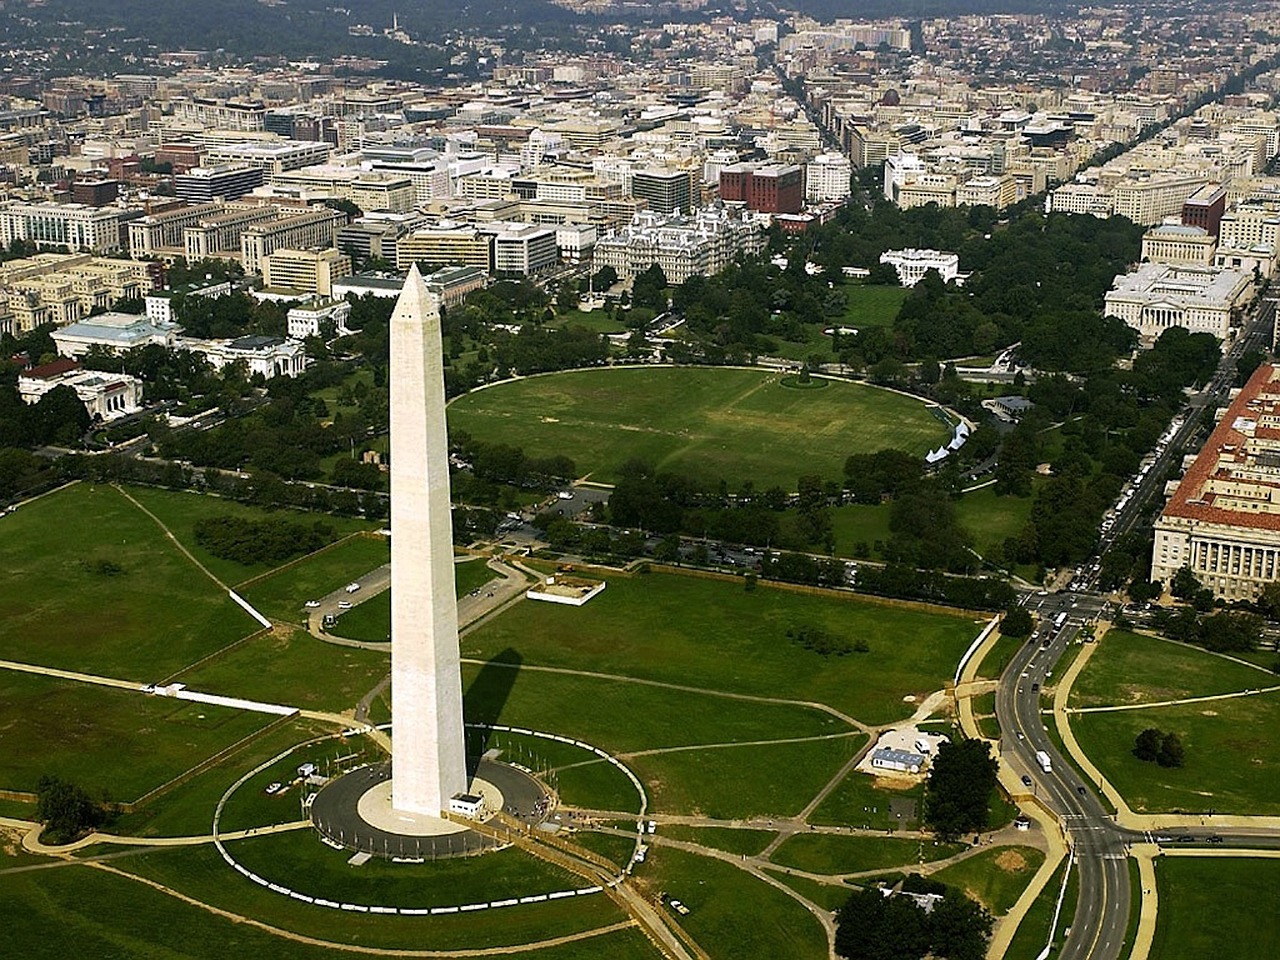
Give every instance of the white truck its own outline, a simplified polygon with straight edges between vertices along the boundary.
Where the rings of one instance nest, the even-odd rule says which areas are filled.
[[[1045,751],[1041,750],[1036,752],[1035,757],[1038,764],[1044,772],[1048,773],[1052,769],[1050,756]]]

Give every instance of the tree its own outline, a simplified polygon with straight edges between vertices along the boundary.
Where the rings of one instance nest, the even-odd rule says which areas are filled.
[[[986,829],[991,798],[997,779],[998,763],[991,755],[988,743],[980,740],[943,741],[933,762],[927,784],[924,808],[924,820],[943,840],[953,840],[961,835]]]
[[[885,897],[880,890],[872,888],[854,892],[836,915],[835,953],[847,960],[919,960],[929,950],[929,935],[925,928],[926,916],[912,899],[905,897]]]
[[[1157,760],[1163,741],[1163,732],[1156,728],[1147,728],[1137,735],[1132,753],[1135,757],[1146,762],[1153,762]]]
[[[37,788],[37,818],[46,825],[42,838],[45,842],[56,845],[70,842],[86,831],[102,823],[105,818],[105,811],[91,799],[84,789],[57,776],[45,775],[40,778]]]
[[[1167,768],[1175,768],[1183,766],[1185,755],[1185,751],[1179,736],[1175,733],[1171,732],[1164,735],[1161,741],[1158,753],[1155,759],[1159,766]]]
[[[985,957],[994,921],[991,915],[983,906],[957,890],[948,889],[941,900],[935,904],[927,919],[931,955],[948,960],[981,960]]]
[[[1202,587],[1194,572],[1190,566],[1183,566],[1177,570],[1170,582],[1170,588],[1173,595],[1179,599],[1186,600],[1191,600]]]
[[[1000,632],[1004,635],[1013,637],[1022,638],[1030,636],[1033,628],[1033,622],[1030,613],[1020,606],[1015,606],[1006,612],[1000,626]]]

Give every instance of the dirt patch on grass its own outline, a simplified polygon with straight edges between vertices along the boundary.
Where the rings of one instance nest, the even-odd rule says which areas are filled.
[[[1028,865],[1027,860],[1021,852],[1014,850],[1006,850],[998,855],[994,861],[996,866],[1008,873],[1018,873],[1027,869]]]

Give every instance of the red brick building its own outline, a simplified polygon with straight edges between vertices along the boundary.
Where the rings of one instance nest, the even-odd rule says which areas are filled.
[[[804,200],[804,181],[803,168],[795,166],[735,164],[721,168],[720,174],[720,196],[722,200],[744,202],[749,210],[776,214],[792,214],[801,212]]]

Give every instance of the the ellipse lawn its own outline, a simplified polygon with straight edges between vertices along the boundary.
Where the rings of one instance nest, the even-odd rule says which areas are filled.
[[[567,455],[575,461],[578,473],[603,482],[614,482],[623,463],[636,458],[653,463],[659,470],[684,473],[711,485],[724,479],[733,490],[749,479],[760,490],[776,484],[793,491],[802,473],[834,479],[841,478],[846,457],[890,447],[922,454],[949,439],[949,430],[922,401],[860,383],[820,380],[807,387],[785,386],[778,372],[737,368],[657,367],[574,371],[513,381],[460,396],[448,407],[449,428],[466,431],[479,440],[522,447],[531,456]]]

